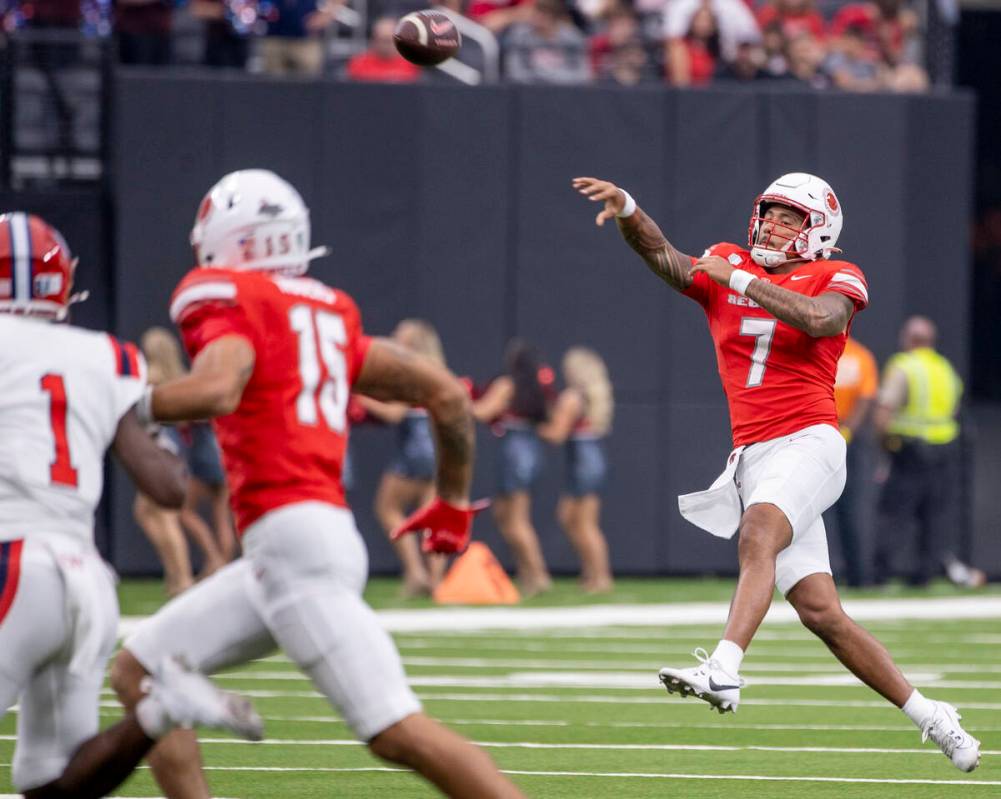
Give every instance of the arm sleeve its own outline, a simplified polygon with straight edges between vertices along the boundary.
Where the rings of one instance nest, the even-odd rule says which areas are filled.
[[[867,282],[862,272],[855,265],[847,263],[841,263],[837,270],[832,270],[829,276],[827,284],[822,288],[820,293],[831,292],[843,294],[853,301],[856,313],[867,307],[869,300]]]

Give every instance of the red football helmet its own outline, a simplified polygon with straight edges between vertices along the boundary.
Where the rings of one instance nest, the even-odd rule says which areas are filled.
[[[21,212],[0,214],[0,312],[46,317],[58,320],[65,318],[69,306],[77,297],[71,295],[76,261],[60,233],[39,217]]]

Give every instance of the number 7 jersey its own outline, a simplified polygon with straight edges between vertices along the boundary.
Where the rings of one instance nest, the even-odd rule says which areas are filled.
[[[255,348],[255,366],[235,413],[212,420],[222,453],[238,529],[242,532],[262,515],[290,503],[314,500],[346,507],[341,477],[348,436],[346,411],[350,390],[364,362],[370,340],[363,334],[359,311],[351,297],[308,277],[291,277],[260,271],[196,268],[183,279],[174,292],[169,313],[182,334],[185,346],[192,359],[213,340],[230,335],[243,337]]]
[[[718,369],[729,406],[734,446],[747,445],[787,435],[817,423],[838,427],[834,390],[837,365],[849,333],[815,338],[783,322],[751,300],[699,273],[684,294],[698,301],[705,310],[717,356]],[[865,278],[859,267],[845,261],[821,260],[806,262],[790,273],[779,275],[769,273],[752,260],[747,249],[724,243],[711,246],[705,253],[725,258],[731,265],[788,290],[811,297],[828,292],[842,293],[854,303],[856,313],[868,305],[868,291]]]
[[[0,315],[0,469],[0,541],[50,535],[67,536],[93,547],[93,514],[103,489],[104,457],[115,436],[121,417],[138,401],[146,382],[146,366],[135,345],[121,342],[108,334],[6,313]]]

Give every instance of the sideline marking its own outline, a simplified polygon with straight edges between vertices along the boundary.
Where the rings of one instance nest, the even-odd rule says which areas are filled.
[[[687,603],[600,605],[554,608],[448,608],[421,610],[392,610],[376,611],[385,629],[391,632],[514,629],[523,630],[557,628],[586,628],[616,626],[674,626],[725,623],[729,609],[729,602],[695,602]],[[975,597],[948,597],[929,599],[861,599],[844,601],[847,614],[859,621],[994,619],[1001,618],[1001,596],[979,596]],[[799,623],[795,609],[786,604],[772,604],[764,623]],[[125,636],[134,630],[143,617],[127,616],[120,620],[119,635]]]

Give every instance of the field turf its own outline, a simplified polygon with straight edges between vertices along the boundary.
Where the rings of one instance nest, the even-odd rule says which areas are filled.
[[[555,627],[463,630],[441,625],[394,634],[412,684],[430,713],[484,746],[530,797],[741,797],[855,797],[928,799],[1001,796],[1001,619],[995,618],[916,620],[892,618],[866,622],[927,696],[948,699],[961,709],[967,729],[983,741],[982,766],[970,776],[958,772],[903,716],[868,689],[854,682],[820,643],[797,624],[766,622],[746,659],[744,701],[736,715],[719,716],[700,701],[669,698],[656,682],[656,669],[667,663],[689,665],[694,647],[711,649],[720,631],[719,623],[591,626],[592,622],[557,622]],[[237,742],[212,732],[203,735],[204,757],[215,796],[248,799],[288,797],[426,797],[437,795],[415,775],[392,769],[374,759],[285,657],[277,654],[217,677],[225,687],[251,695],[266,720],[267,739],[262,745]],[[560,581],[552,594],[524,603],[529,608],[676,602],[727,602],[733,585],[729,580],[622,580],[612,597],[582,599],[571,581]],[[157,583],[134,581],[121,587],[123,615],[148,615],[162,601]],[[395,581],[373,580],[367,596],[379,609],[405,609],[433,619],[431,603],[397,601]],[[910,607],[958,594],[940,583],[927,592],[897,590],[850,594],[852,598],[904,599]],[[0,796],[9,791],[16,714],[10,713],[0,723]],[[117,793],[131,798],[160,796],[148,770],[143,769]],[[118,718],[116,702],[107,690],[103,697],[102,724]],[[1001,591],[994,587],[976,595],[998,601]]]

